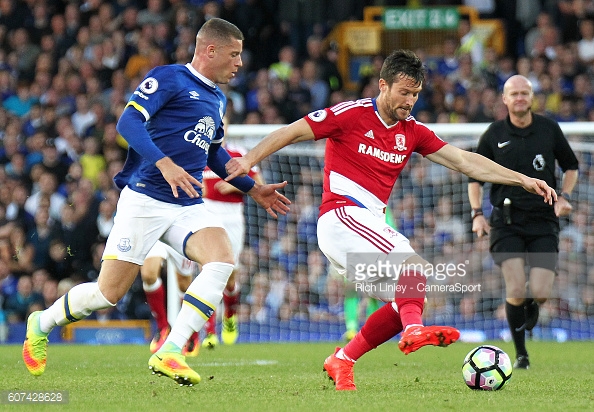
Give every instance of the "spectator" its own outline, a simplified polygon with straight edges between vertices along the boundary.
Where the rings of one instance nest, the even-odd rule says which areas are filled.
[[[469,119],[470,122],[481,123],[485,123],[494,121],[494,109],[498,96],[496,91],[490,88],[487,88],[482,90],[480,104],[478,109],[476,113]]]
[[[106,199],[100,202],[99,209],[99,213],[97,219],[97,226],[99,233],[100,237],[107,238],[113,226],[116,208],[112,201]]]
[[[266,299],[266,304],[270,309],[270,316],[275,317],[279,316],[279,311],[284,301],[285,296],[285,292],[289,284],[286,272],[277,266],[270,269],[270,273],[269,290]]]
[[[99,174],[106,170],[107,165],[104,157],[100,152],[101,148],[98,140],[93,137],[88,137],[84,139],[83,148],[83,152],[79,160],[82,167],[82,177],[92,181],[93,187],[97,187],[98,183]]]
[[[11,200],[6,207],[6,219],[11,222],[13,222],[20,226],[25,228],[27,232],[31,229],[34,224],[34,220],[32,215],[26,211],[24,206],[29,194],[29,192],[25,186],[25,185],[19,182],[14,187],[10,193],[11,195]]]
[[[78,139],[77,137],[68,134],[69,130],[67,126],[64,130],[64,135],[57,139],[47,139],[41,151],[42,155],[41,164],[46,171],[53,174],[56,178],[58,184],[63,183],[70,163],[67,159],[58,149],[57,145],[60,144],[64,149],[65,153],[70,154],[69,150],[73,149],[73,145]]]
[[[306,60],[302,66],[302,81],[304,86],[308,88],[311,96],[311,110],[318,110],[327,106],[329,97],[329,88],[326,82],[320,79],[319,68],[314,60]]]
[[[437,211],[435,219],[435,232],[436,242],[438,245],[447,242],[453,242],[457,247],[462,244],[463,244],[466,236],[466,229],[462,220],[453,214],[453,207],[451,199],[449,196],[443,196],[438,199],[437,207]]]
[[[59,222],[62,208],[65,202],[65,198],[56,191],[58,187],[56,176],[50,172],[43,172],[39,179],[39,186],[38,191],[32,194],[25,203],[24,207],[26,212],[33,216],[35,216],[42,198],[44,197],[49,200],[50,205],[49,208],[49,217]]]
[[[31,43],[28,32],[25,28],[21,27],[12,32],[9,37],[9,41],[12,51],[18,58],[16,68],[20,77],[24,80],[31,81],[34,77],[34,73],[35,63],[40,52],[40,48],[35,44]]]
[[[49,278],[45,281],[43,285],[42,292],[43,304],[43,308],[45,309],[52,305],[56,301],[58,297],[58,282],[54,279]]]
[[[269,289],[268,275],[264,273],[259,273],[252,279],[252,288],[247,299],[250,306],[250,320],[259,323],[265,323],[269,318],[269,309],[266,303],[266,299]]]
[[[32,287],[33,287],[31,276],[27,275],[23,275],[18,280],[16,293],[7,296],[4,307],[8,323],[16,323],[25,321],[30,312],[30,306],[34,304],[43,304],[43,297],[39,294],[33,291]]]
[[[313,60],[316,64],[318,68],[320,78],[326,82],[330,91],[334,91],[341,90],[343,87],[342,77],[336,65],[336,60],[337,48],[336,44],[331,44],[325,54],[322,45],[323,41],[321,37],[316,35],[312,35],[307,40],[306,47],[307,49],[308,59]],[[342,98],[341,101],[345,101]]]
[[[49,273],[44,268],[40,268],[34,270],[31,275],[33,287],[33,291],[40,294],[42,293],[45,282],[50,279]]]
[[[305,86],[302,80],[301,71],[297,66],[291,70],[288,80],[288,90],[287,98],[296,105],[297,111],[290,118],[286,119],[287,122],[291,122],[309,113],[312,109],[312,97],[309,88]]]
[[[294,48],[290,46],[284,46],[279,52],[278,56],[279,60],[271,65],[269,69],[269,74],[271,78],[278,78],[283,81],[288,81],[295,66],[296,60],[296,52]]]
[[[459,62],[456,55],[456,51],[458,47],[458,41],[453,37],[446,37],[443,43],[443,51],[440,58],[436,61],[434,69],[437,74],[444,77],[457,70],[459,66]]]
[[[128,60],[125,67],[125,74],[127,79],[130,80],[140,77],[150,69],[152,68],[151,63],[150,56],[153,46],[150,39],[143,37],[139,37],[137,42],[136,51]]]
[[[50,241],[48,252],[48,259],[45,266],[54,279],[63,279],[72,275],[72,264],[73,260],[70,255],[72,252],[71,247],[64,244],[61,239],[55,238]]]
[[[72,121],[72,125],[77,135],[82,138],[86,135],[85,133],[89,127],[95,123],[97,119],[96,114],[92,111],[90,107],[88,98],[86,93],[81,93],[76,96],[76,111],[72,115],[71,119]]]
[[[149,25],[154,26],[164,21],[165,17],[163,10],[163,0],[148,0],[146,4],[147,4],[147,8],[139,11],[137,15],[137,25],[142,26]]]
[[[479,67],[482,65],[483,57],[483,41],[478,33],[472,30],[471,21],[467,18],[462,17],[459,21],[458,26],[458,33],[460,45],[458,48],[458,54],[469,54],[473,65]]]
[[[594,59],[594,20],[591,18],[587,18],[579,21],[579,28],[581,39],[577,43],[577,49],[579,58],[582,63],[586,65],[590,64]]]
[[[29,81],[21,80],[17,86],[16,94],[9,97],[3,102],[3,106],[8,112],[17,116],[21,118],[25,118],[29,113],[32,107],[36,102],[35,98],[31,96],[29,90],[30,85]]]
[[[45,268],[49,269],[50,255],[50,245],[55,236],[55,234],[52,229],[53,222],[50,219],[48,209],[39,207],[35,215],[35,227],[26,235],[34,249],[33,265],[38,268]],[[52,277],[56,274],[52,273]]]

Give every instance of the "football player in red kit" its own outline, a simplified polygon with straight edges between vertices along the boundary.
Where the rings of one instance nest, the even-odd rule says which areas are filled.
[[[361,356],[403,331],[398,347],[407,355],[426,345],[446,346],[456,341],[461,336],[457,329],[445,326],[424,326],[422,322],[427,274],[422,270],[432,266],[414,252],[406,237],[385,223],[385,209],[394,184],[413,152],[419,153],[432,161],[481,181],[520,186],[530,192],[540,194],[550,205],[557,198],[555,192],[544,182],[507,169],[475,153],[462,150],[441,140],[434,132],[410,115],[422,88],[425,74],[422,62],[413,52],[397,49],[387,57],[380,72],[378,97],[345,102],[313,112],[289,125],[272,132],[242,158],[233,158],[225,165],[230,178],[247,174],[253,165],[287,145],[302,141],[326,138],[323,192],[317,231],[319,247],[336,269],[350,280],[359,283],[368,294],[389,302],[371,315],[356,336],[343,348],[339,348],[324,361],[324,369],[339,390],[355,390],[353,366]],[[393,277],[361,276],[355,267],[357,263],[347,258],[366,255],[397,256],[401,270]]]

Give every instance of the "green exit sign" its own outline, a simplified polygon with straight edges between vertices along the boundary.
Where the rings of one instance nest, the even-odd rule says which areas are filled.
[[[460,16],[457,8],[420,8],[416,9],[404,8],[385,8],[383,18],[384,28],[392,30],[408,30],[431,29],[457,29]]]

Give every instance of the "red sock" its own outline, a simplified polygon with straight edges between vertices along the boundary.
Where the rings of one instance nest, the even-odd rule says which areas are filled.
[[[216,327],[215,329],[216,321],[216,312],[213,312],[212,316],[209,319],[206,323],[204,327],[205,330],[207,334],[216,334]]]
[[[167,327],[168,323],[166,311],[165,306],[165,291],[162,284],[155,290],[149,292],[145,291],[146,299],[153,316],[155,319],[158,329],[160,330]]]
[[[426,278],[422,273],[411,270],[405,270],[400,276],[398,283],[399,287],[395,294],[395,302],[397,306],[403,328],[411,324],[417,324],[422,325],[422,314],[424,306]]]
[[[390,302],[383,306],[373,313],[367,320],[360,331],[355,336],[343,349],[346,356],[355,361],[361,357],[361,356],[397,335],[403,329],[398,315]]]
[[[231,291],[225,289],[223,293],[223,301],[225,310],[224,314],[225,318],[229,318],[236,314],[238,305],[240,301],[240,292],[237,286]]]

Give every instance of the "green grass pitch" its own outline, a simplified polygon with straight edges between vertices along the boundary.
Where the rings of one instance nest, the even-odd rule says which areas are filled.
[[[23,391],[60,390],[69,392],[69,403],[64,405],[0,405],[0,410],[150,411],[386,411],[505,411],[594,410],[594,342],[528,342],[533,369],[513,371],[512,379],[502,390],[495,392],[472,391],[465,386],[460,372],[464,355],[477,344],[457,343],[447,348],[427,347],[405,357],[399,350],[394,340],[364,356],[355,366],[355,381],[359,391],[338,393],[322,371],[323,360],[333,351],[335,345],[327,343],[273,344],[242,344],[208,350],[202,348],[199,357],[187,360],[202,376],[202,382],[194,387],[179,387],[170,379],[150,374],[147,364],[149,355],[148,346],[101,346],[49,345],[47,371],[40,377],[30,376],[21,359],[21,346],[0,346],[0,390]],[[513,356],[512,344],[500,342],[493,343]]]

